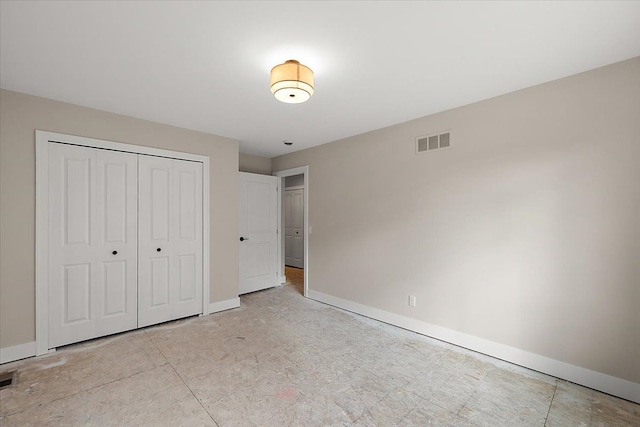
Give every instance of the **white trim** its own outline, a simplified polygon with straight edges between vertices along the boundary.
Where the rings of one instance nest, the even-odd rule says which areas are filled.
[[[300,190],[300,189],[304,190],[304,185],[295,185],[297,186],[284,187],[284,191],[296,190]]]
[[[295,175],[304,174],[303,186],[304,188],[304,253],[304,288],[303,295],[308,298],[309,288],[309,279],[310,275],[309,266],[309,260],[310,256],[309,249],[309,231],[311,227],[309,223],[309,166],[303,166],[275,172],[272,175],[280,178],[280,186],[284,189],[284,178]],[[281,231],[278,243],[278,251],[279,267],[284,277],[284,270],[285,260],[283,247],[284,233]],[[284,191],[279,191],[278,215],[279,229],[284,230],[283,224],[282,205],[284,198]]]
[[[418,320],[315,291],[309,289],[308,298],[409,330],[440,340],[534,370],[635,402],[640,403],[640,384],[577,366],[495,342]]]
[[[36,131],[36,221],[35,228],[36,236],[35,259],[36,263],[35,280],[36,299],[35,303],[36,307],[36,349],[35,355],[42,355],[48,353],[48,298],[48,183],[48,143],[45,135],[41,135],[40,131]]]
[[[210,180],[209,157],[206,155],[205,160],[202,167],[203,181],[202,189],[203,193],[203,213],[202,217],[203,247],[203,253],[202,257],[203,261],[202,265],[203,269],[203,295],[202,299],[203,309],[203,315],[207,315],[211,313],[210,306],[210,265],[211,261],[210,256],[211,246],[210,233]]]
[[[203,196],[203,284],[202,310],[203,316],[210,313],[210,182],[210,160],[208,156],[109,141],[37,130],[35,134],[36,156],[36,313],[36,355],[41,355],[49,352],[48,303],[48,156],[48,145],[49,141],[103,149],[119,151],[199,162],[202,162]]]
[[[231,299],[212,303],[209,304],[208,308],[209,314],[211,314],[223,311],[240,307],[240,298],[236,297]]]
[[[34,356],[36,355],[36,341],[26,343],[4,348],[0,348],[0,364],[11,362],[22,359]]]
[[[280,286],[284,285],[286,282],[284,261],[282,262],[285,238],[285,228],[283,212],[284,194],[284,178],[277,178],[277,236],[278,234],[277,243],[277,280]],[[285,280],[281,281],[284,276]]]
[[[36,130],[36,140],[40,140],[63,143],[82,146],[127,152],[131,153],[186,160],[201,162],[209,161],[207,156],[178,151],[168,150],[125,143],[116,142],[85,137],[57,133],[39,130]]]

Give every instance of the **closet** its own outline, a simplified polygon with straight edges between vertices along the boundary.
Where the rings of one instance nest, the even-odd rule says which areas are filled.
[[[203,313],[203,163],[196,161],[47,141],[47,228],[46,232],[48,349],[84,340]]]

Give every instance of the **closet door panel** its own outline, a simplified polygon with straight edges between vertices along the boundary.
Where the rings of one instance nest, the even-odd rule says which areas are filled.
[[[63,289],[62,301],[64,305],[62,323],[64,326],[91,321],[91,285],[90,264],[69,265],[64,266]]]
[[[129,310],[127,303],[127,261],[103,262],[104,276],[104,292],[105,296],[104,305],[104,317],[121,315]],[[137,313],[136,318],[137,321]]]
[[[96,213],[98,248],[96,271],[99,276],[96,303],[94,309],[98,317],[96,328],[97,337],[137,328],[137,185],[137,154],[97,149],[97,181],[96,185],[97,203]]]
[[[169,298],[170,291],[169,286],[170,279],[169,276],[169,261],[168,257],[154,257],[149,260],[150,266],[149,270],[150,274],[149,282],[151,295],[150,296],[150,302],[149,306],[154,309],[162,307],[168,308],[170,303]]]
[[[182,303],[188,301],[193,301],[196,297],[196,260],[194,255],[184,255],[178,257],[178,267],[179,289],[178,302]]]
[[[177,283],[173,301],[175,318],[188,316],[202,312],[202,163],[187,161],[173,160],[174,173],[175,215],[176,220],[174,224],[176,232],[173,244],[175,259]]]
[[[170,182],[172,176],[171,161],[164,159],[154,160],[154,164],[149,172],[151,188],[149,194],[151,198],[150,209],[149,214],[150,218],[151,234],[150,238],[154,241],[163,241],[165,242],[169,240],[170,226],[170,207],[169,203],[171,187]]]
[[[171,159],[140,155],[139,160],[139,174],[138,178],[139,194],[139,238],[138,242],[139,254],[138,307],[138,328],[169,320],[172,316],[171,303],[171,284],[174,280],[175,272],[171,261],[172,255],[171,236],[174,210],[172,205],[173,189],[171,184],[173,179],[173,168]]]
[[[92,274],[95,264],[95,225],[91,219],[95,217],[96,201],[95,187],[97,154],[95,150],[59,144],[51,144],[49,154],[49,318],[50,329],[49,348],[95,337],[94,313],[92,313],[92,290],[95,280]]]
[[[55,143],[51,143],[49,150],[49,320],[50,327],[49,346],[51,348],[129,329],[136,328],[137,236],[137,163],[135,155]]]
[[[79,153],[73,153],[63,154],[61,167],[63,176],[61,184],[63,188],[61,196],[63,222],[65,238],[64,246],[68,247],[72,245],[90,245],[91,229],[92,205],[94,201],[92,183],[95,179],[94,173],[95,163],[95,153],[83,150]]]
[[[105,220],[104,239],[105,243],[126,242],[127,238],[127,212],[128,214],[127,204],[132,202],[127,199],[127,193],[126,189],[128,176],[127,164],[110,161],[105,161],[103,165],[104,180],[103,189],[104,203],[103,210],[105,214]]]
[[[201,313],[202,309],[202,163],[146,156],[139,156],[139,223],[139,290],[138,323],[140,327]]]

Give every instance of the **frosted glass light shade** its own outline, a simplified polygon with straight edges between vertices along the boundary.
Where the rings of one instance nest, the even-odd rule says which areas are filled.
[[[271,70],[271,91],[278,100],[287,103],[301,103],[306,101],[314,94],[314,76],[312,70],[295,60],[288,60],[285,63],[278,65]]]

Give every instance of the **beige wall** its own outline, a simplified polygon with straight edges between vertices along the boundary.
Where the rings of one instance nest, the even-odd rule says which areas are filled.
[[[0,96],[0,347],[4,348],[35,340],[35,164],[35,133],[37,129],[210,156],[211,243],[211,303],[238,297],[237,195],[238,142],[227,138],[187,130],[14,92],[2,90]]]
[[[309,241],[310,289],[437,325],[637,383],[640,379],[640,57],[635,59],[380,130],[272,159],[273,171],[309,165],[309,225],[314,228]],[[415,155],[415,137],[447,130],[452,132],[452,149]],[[417,308],[408,307],[408,295],[417,296]]]
[[[260,174],[271,175],[271,159],[263,157],[240,153],[239,156],[239,171],[243,172],[247,172]]]

